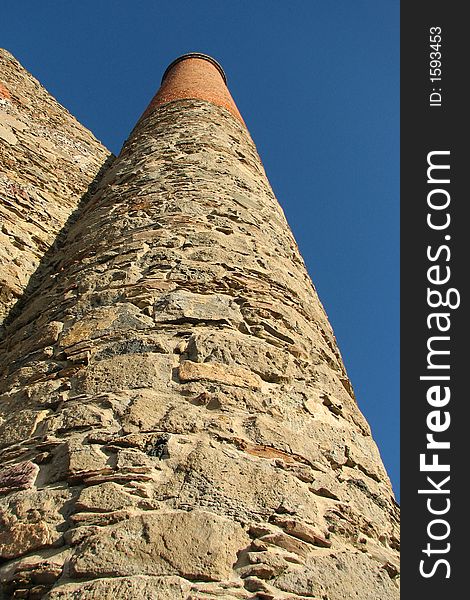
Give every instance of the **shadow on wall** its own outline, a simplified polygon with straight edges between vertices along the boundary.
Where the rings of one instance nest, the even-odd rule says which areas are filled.
[[[71,214],[58,234],[54,242],[43,256],[37,269],[31,276],[27,285],[22,295],[14,305],[9,312],[0,328],[0,342],[4,343],[7,339],[10,328],[13,327],[15,320],[22,313],[30,299],[38,289],[43,281],[55,271],[56,261],[71,229],[78,220],[83,212],[87,207],[101,180],[113,163],[115,159],[115,155],[111,154],[102,165],[96,176],[89,185],[87,190],[80,200],[76,208]]]

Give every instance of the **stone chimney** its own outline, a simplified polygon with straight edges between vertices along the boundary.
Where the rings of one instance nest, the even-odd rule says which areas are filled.
[[[331,328],[282,211],[272,191],[254,145],[227,88],[222,67],[211,57],[193,53],[175,60],[164,75],[162,86],[70,230],[61,249],[53,256],[54,276],[45,279],[10,326],[2,349],[0,515],[3,525],[0,535],[1,576],[5,597],[42,598],[49,600],[128,598],[135,600],[300,600],[306,598],[380,600],[398,599],[398,513],[391,486],[367,423],[359,410]]]
[[[31,277],[58,236],[65,228],[72,214],[110,156],[110,152],[40,85],[18,62],[8,51],[0,50],[0,332],[5,319],[12,317],[11,313],[28,288],[28,294],[37,282]]]

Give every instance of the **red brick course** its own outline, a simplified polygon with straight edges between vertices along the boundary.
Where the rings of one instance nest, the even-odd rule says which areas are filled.
[[[187,56],[180,59],[170,66],[160,88],[148,107],[143,116],[145,116],[157,106],[176,100],[194,98],[208,101],[225,108],[229,111],[243,124],[245,124],[232,98],[224,80],[223,73],[210,58]]]

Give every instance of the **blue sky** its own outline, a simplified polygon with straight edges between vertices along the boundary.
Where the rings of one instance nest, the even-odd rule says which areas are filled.
[[[52,0],[16,2],[3,0],[1,13],[2,23],[0,45],[14,54],[31,73],[111,150],[116,154],[158,87],[163,71],[174,58],[190,50],[207,53],[218,59],[227,73],[230,90],[256,143],[274,191],[285,212],[334,330],[361,408],[369,422],[397,494],[399,489],[399,0],[207,0],[153,0],[81,0],[75,3]]]

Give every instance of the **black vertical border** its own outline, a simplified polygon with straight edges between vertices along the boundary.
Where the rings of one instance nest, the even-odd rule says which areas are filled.
[[[465,90],[470,88],[470,26],[464,19],[464,4],[456,1],[415,0],[401,3],[401,162],[401,444],[401,511],[401,545],[402,599],[409,600],[423,598],[427,600],[459,598],[467,594],[468,556],[469,519],[464,511],[467,504],[470,459],[467,442],[470,438],[468,411],[470,368],[470,347],[467,306],[470,253],[470,218],[466,209],[470,199],[465,183],[470,173],[470,164],[466,138],[469,134],[468,103]],[[427,270],[432,264],[426,256],[427,246],[437,248],[442,244],[448,244],[452,255],[447,263],[443,258],[438,262],[451,268],[450,286],[460,291],[461,305],[455,310],[439,308],[450,313],[450,355],[442,360],[450,363],[451,400],[445,409],[451,413],[450,429],[434,437],[451,442],[451,449],[439,452],[439,462],[450,462],[449,483],[450,495],[418,495],[418,489],[428,488],[426,476],[419,468],[419,455],[426,451],[427,415],[433,409],[426,401],[426,391],[431,383],[420,381],[420,375],[427,375],[427,341],[431,333],[425,320],[432,310],[427,306]],[[450,184],[444,187],[451,193],[450,226],[445,232],[433,231],[427,225],[427,195],[431,188],[426,176],[428,151],[450,150]],[[448,538],[439,542],[428,539],[427,526],[434,517],[427,511],[427,497],[436,498],[434,507],[444,506],[444,497],[450,497],[450,511],[441,517],[448,520],[451,529]],[[430,83],[430,27],[441,27],[442,83]],[[450,567],[450,578],[445,564],[438,565],[433,576],[426,578],[419,573],[420,560],[426,560],[424,571],[431,572],[438,558],[448,560]],[[442,89],[442,107],[430,107],[429,98],[433,86]],[[449,542],[450,551],[427,556],[423,551],[429,541],[433,549],[443,550]],[[447,474],[436,472],[433,479],[439,483]],[[435,526],[434,533],[445,532],[444,526]],[[451,240],[444,240],[444,235],[451,235]]]

